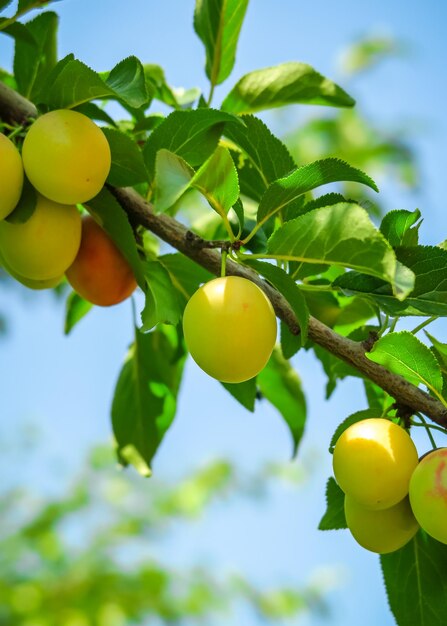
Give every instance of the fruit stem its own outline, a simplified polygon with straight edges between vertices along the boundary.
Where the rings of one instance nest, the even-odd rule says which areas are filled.
[[[17,22],[20,17],[34,9],[39,7],[43,4],[42,0],[34,0],[36,1],[22,9],[17,11],[12,17],[4,19],[0,26],[0,32],[6,29],[10,26]]]
[[[221,252],[221,277],[225,277],[226,275],[226,263],[228,252],[224,247]]]
[[[422,322],[411,331],[411,333],[415,335],[418,332],[426,326],[428,325],[437,319],[438,319],[438,316],[432,316]]]
[[[431,428],[434,428],[442,431],[442,429],[436,426],[432,426],[428,424],[427,423],[424,417],[419,413],[417,413],[418,418],[422,421],[419,423],[411,422],[413,426],[421,426],[425,428],[428,437],[433,448],[434,449],[438,448],[431,432]]]
[[[392,321],[389,327],[388,334],[390,334],[394,332],[398,322],[400,318],[398,317],[400,316],[396,316]]]
[[[16,136],[23,132],[24,128],[24,126],[22,125],[18,125],[20,126],[16,126],[8,135],[8,138],[11,140]]]

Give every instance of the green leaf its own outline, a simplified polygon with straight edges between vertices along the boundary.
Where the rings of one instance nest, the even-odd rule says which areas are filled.
[[[20,93],[29,98],[34,98],[56,64],[57,60],[57,42],[58,16],[52,12],[44,12],[26,24],[26,29],[34,39],[34,43],[21,38],[16,41],[14,57],[14,73]]]
[[[182,340],[173,327],[159,327],[152,332],[145,334],[136,331],[135,340],[130,348],[116,385],[112,406],[112,422],[118,456],[123,464],[132,463],[140,473],[147,476],[151,475],[151,461],[173,420],[176,412],[176,399],[181,379],[185,357],[185,352]]]
[[[154,209],[157,213],[166,211],[171,208],[190,187],[191,180],[195,173],[192,167],[183,159],[179,156],[165,149],[161,149],[156,153],[155,172],[154,195],[153,203]]]
[[[37,43],[35,39],[29,30],[26,25],[20,22],[15,22],[11,24],[5,26],[4,24],[10,20],[7,18],[0,18],[0,30],[2,34],[5,34],[10,36],[16,40],[16,43],[20,41],[28,44],[36,49]]]
[[[326,399],[330,398],[336,387],[338,381],[342,380],[348,376],[359,377],[363,377],[358,370],[335,356],[332,353],[317,345],[314,345],[313,348],[316,358],[320,361],[327,377],[326,394]]]
[[[423,331],[436,349],[439,354],[442,355],[444,361],[447,366],[447,343],[442,343],[426,330]]]
[[[303,205],[302,213],[305,213],[315,209],[324,207],[329,206],[343,202],[348,202],[345,197],[341,194],[332,192],[332,193],[325,194],[307,202]]]
[[[70,334],[76,324],[90,311],[93,306],[91,303],[85,300],[73,290],[68,296],[66,302],[65,320],[64,331],[65,335]]]
[[[179,253],[162,255],[158,258],[159,262],[167,269],[172,283],[177,289],[180,296],[183,309],[189,299],[200,286],[200,285],[215,277],[211,273],[184,255]]]
[[[364,379],[363,382],[367,403],[371,409],[376,409],[379,415],[385,414],[390,407],[394,404],[394,399],[380,387],[368,379]]]
[[[420,530],[416,537],[400,550],[380,557],[381,565],[390,608],[399,626],[445,626],[445,600],[447,592],[447,580],[445,576],[447,569],[447,546],[436,541]]]
[[[18,12],[23,13],[33,8],[35,8],[36,2],[36,0],[19,0],[18,5]],[[41,2],[39,3],[42,5],[48,4],[52,2],[59,1],[57,0],[37,0]]]
[[[328,291],[307,291],[303,290],[303,295],[304,295],[311,315],[326,325],[332,328],[336,323],[342,309],[338,300],[334,295],[334,294]]]
[[[39,95],[39,102],[48,105],[49,109],[66,108],[73,108],[85,102],[100,98],[113,98],[115,94],[112,89],[107,86],[98,74],[86,65],[72,56],[74,55],[69,55],[59,61],[47,79],[46,87],[42,89]]]
[[[243,261],[264,277],[283,295],[290,305],[297,319],[300,330],[301,340],[302,345],[306,344],[307,338],[309,315],[309,310],[304,296],[295,282],[287,273],[277,266],[270,263],[260,261],[252,260],[249,257]]]
[[[296,62],[290,62],[254,71],[242,77],[222,102],[222,110],[238,114],[255,112],[296,103],[325,105],[341,107],[351,107],[356,103],[342,88],[320,74],[307,64]]]
[[[135,125],[133,131],[137,133],[144,131],[152,131],[164,121],[165,116],[159,113],[155,113],[141,118]]]
[[[225,136],[243,151],[235,154],[235,161],[238,171],[242,189],[245,194],[259,202],[263,193],[270,183],[279,178],[284,176],[296,167],[296,165],[287,148],[278,138],[274,136],[265,124],[257,118],[251,115],[245,115],[241,117],[246,127],[238,125],[228,125],[225,129]]]
[[[243,123],[237,118],[229,114],[212,109],[199,109],[184,111],[174,111],[152,132],[147,141],[143,151],[145,161],[151,180],[154,176],[157,151],[163,148],[172,152],[183,158],[193,167],[200,165],[214,152],[226,123]]]
[[[329,452],[333,454],[335,446],[339,438],[346,429],[352,425],[356,423],[365,419],[376,418],[381,416],[377,409],[373,408],[358,411],[344,419],[338,426],[335,431],[331,439],[329,446]]]
[[[143,325],[141,331],[147,331],[154,327],[157,323],[163,323],[176,325],[182,317],[182,309],[179,296],[178,291],[172,283],[170,276],[166,268],[159,261],[145,261],[144,267],[147,284],[146,295],[146,304],[141,315]]]
[[[142,106],[148,99],[141,63],[136,59],[131,57],[120,63],[111,71],[107,79],[108,83],[103,80],[100,75],[83,63],[70,55],[59,61],[46,81],[46,88],[41,90],[39,96],[41,103],[48,105],[51,109],[64,108],[73,108],[83,103],[100,98],[115,99],[121,101],[128,106],[135,107]]]
[[[334,324],[334,327],[339,334],[347,335],[354,331],[355,329],[363,327],[371,318],[376,317],[376,308],[368,301],[362,298],[351,298],[341,309]]]
[[[283,355],[285,359],[290,359],[298,352],[302,345],[302,340],[301,335],[293,335],[288,326],[281,320],[280,325],[280,340],[281,350]]]
[[[144,74],[146,81],[146,86],[151,97],[163,102],[174,109],[187,108],[191,108],[194,102],[199,99],[201,92],[197,87],[191,87],[189,90],[182,87],[172,87],[167,83],[163,69],[158,65],[148,63],[144,65]]]
[[[138,108],[144,105],[148,102],[148,95],[146,87],[145,74],[144,68],[139,59],[134,56],[129,56],[117,64],[110,72],[105,82],[113,91],[116,95],[116,97],[132,107]]]
[[[245,223],[245,217],[244,206],[240,198],[240,196],[234,204],[233,204],[232,208],[234,212],[235,213],[239,223],[239,229],[237,237],[238,239],[243,231]]]
[[[178,108],[179,104],[175,95],[172,89],[168,84],[166,80],[163,68],[156,64],[143,64],[144,72],[148,93],[154,98],[174,108]]]
[[[280,413],[284,419],[290,431],[293,441],[293,455],[295,456],[304,431],[306,419],[306,403],[300,379],[296,371],[282,355],[280,351],[276,346],[269,361],[265,367],[258,375],[257,380],[258,386],[262,394]]]
[[[137,144],[127,135],[115,129],[107,128],[102,128],[110,146],[112,159],[111,168],[107,180],[109,184],[120,187],[131,186],[147,181],[148,175],[146,170],[142,153]]]
[[[236,202],[239,196],[239,189],[238,176],[234,163],[228,150],[222,146],[218,146],[211,156],[199,169],[191,180],[191,186],[197,189],[208,201],[211,207],[223,218]]]
[[[206,52],[206,74],[213,86],[222,83],[230,74],[234,65],[238,39],[248,4],[248,0],[196,0],[194,16],[194,27],[197,34],[204,44]]]
[[[415,246],[418,242],[418,233],[421,215],[420,211],[417,209],[413,212],[402,210],[393,210],[386,214],[383,219],[380,226],[380,230],[389,242],[392,247],[405,246]]]
[[[11,5],[12,0],[0,0],[0,11],[1,11],[6,8],[10,3]]]
[[[345,495],[338,485],[333,477],[330,477],[327,482],[326,489],[326,510],[318,526],[318,530],[333,530],[346,529],[347,527],[344,510],[344,499]]]
[[[402,376],[410,382],[417,386],[422,383],[439,398],[442,393],[443,382],[440,367],[435,357],[428,347],[408,331],[402,331],[389,333],[378,340],[370,352],[366,353],[367,358],[382,365],[390,371]]]
[[[96,120],[104,122],[108,125],[116,128],[117,124],[115,122],[106,112],[103,108],[92,102],[86,102],[74,108],[73,110],[80,112],[94,120]]]
[[[105,187],[99,194],[89,201],[87,208],[93,215],[119,248],[131,266],[138,284],[144,291],[146,287],[146,280],[143,265],[139,255],[133,231],[128,219],[127,215],[115,198]]]
[[[346,294],[351,295],[356,293],[366,295],[379,305],[384,311],[393,316],[414,315],[432,315],[447,316],[447,250],[433,246],[414,246],[407,248],[396,248],[395,253],[398,261],[413,272],[415,276],[414,287],[408,297],[402,301],[395,298],[389,285],[385,282],[379,279],[354,272],[347,273],[335,280],[333,286],[342,289]]]
[[[439,364],[441,371],[443,379],[443,393],[444,397],[447,397],[447,343],[442,343],[432,335],[425,330],[424,329],[425,334],[432,344],[431,350],[436,358]]]
[[[292,202],[305,193],[325,184],[342,181],[350,181],[364,184],[377,191],[377,187],[372,179],[361,171],[338,159],[332,158],[327,158],[296,169],[288,175],[271,183],[262,198],[258,209],[257,218],[258,223],[263,223],[279,211],[283,209]]]
[[[254,412],[256,396],[257,392],[256,377],[240,383],[221,383],[224,388],[243,406],[249,411]]]
[[[410,270],[403,277],[397,274],[396,258],[390,246],[381,233],[376,229],[365,210],[356,204],[341,203],[311,211],[286,223],[273,234],[268,243],[268,252],[275,257],[299,263],[294,275],[299,273],[300,265],[304,263],[340,266],[359,270],[367,274],[379,277],[392,284],[397,297],[404,298],[412,288],[412,274]]]
[[[343,71],[352,75],[361,73],[372,67],[377,66],[379,62],[388,58],[395,59],[403,56],[408,50],[403,42],[386,35],[369,35],[351,44],[343,56],[342,62]]]

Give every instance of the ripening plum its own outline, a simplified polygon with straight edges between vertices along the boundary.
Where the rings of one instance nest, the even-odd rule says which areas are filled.
[[[408,496],[396,504],[388,508],[379,510],[372,510],[363,506],[346,494],[344,507],[347,525],[354,539],[364,548],[373,552],[383,554],[393,552],[401,548],[412,539],[419,529],[419,525],[414,517],[409,501]]]
[[[2,220],[10,214],[18,204],[22,190],[24,177],[22,161],[20,154],[16,147],[10,139],[4,135],[0,133],[0,220]]]
[[[133,272],[128,262],[112,240],[102,227],[90,216],[85,215],[82,220],[82,229],[81,244],[75,259],[66,272],[67,279],[75,291],[86,300],[96,305],[103,306],[109,306],[119,303],[131,295],[137,286]]]
[[[417,450],[411,438],[404,429],[388,419],[380,418],[370,418],[355,423],[346,429],[338,439],[333,453],[333,467],[335,478],[343,491],[364,506],[375,510],[384,509],[398,503],[408,494],[410,478],[418,462]]]
[[[211,280],[198,289],[190,299],[185,309],[183,320],[183,327],[186,344],[191,355],[197,364],[209,375],[223,382],[236,383],[247,380],[257,375],[265,366],[275,345],[277,329],[276,317],[271,302],[260,288],[250,280],[235,276],[228,276]]]
[[[90,118],[78,112],[66,109],[61,109],[49,112],[39,117],[32,125],[28,131],[23,144],[22,153],[23,164],[27,176],[34,187],[45,197],[62,204],[74,204],[86,202],[98,194],[104,184],[110,170],[111,162],[111,154],[108,142],[103,132]]]
[[[440,448],[428,454],[421,459],[411,478],[409,494],[411,506],[414,514],[420,525],[428,534],[442,543],[447,544],[447,448]]]
[[[76,206],[59,204],[38,195],[35,209],[27,221],[22,223],[11,223],[7,221],[0,221],[0,248],[1,254],[9,267],[17,274],[24,278],[36,281],[54,279],[63,275],[74,260],[80,245],[81,237],[81,216]]]

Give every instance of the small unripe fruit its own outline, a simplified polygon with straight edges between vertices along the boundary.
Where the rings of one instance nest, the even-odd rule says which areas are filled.
[[[6,221],[0,221],[0,246],[1,254],[7,264],[14,272],[22,277],[36,281],[52,279],[62,276],[73,261],[79,248],[81,237],[81,217],[76,207],[68,205],[61,205],[38,195],[35,210],[25,223],[10,223]]]
[[[82,220],[82,229],[81,244],[75,259],[66,272],[67,279],[75,291],[86,300],[98,306],[109,306],[117,304],[131,295],[137,286],[132,269],[123,255],[109,236],[91,216],[85,216]]]
[[[275,344],[277,328],[275,313],[270,301],[261,289],[254,282],[234,275],[211,280],[196,291],[190,299],[185,309],[183,320],[184,337],[189,351],[198,365],[209,375],[223,382],[234,383],[245,381],[257,375],[267,363]]]
[[[22,153],[24,169],[32,185],[45,197],[62,204],[74,204],[86,202],[98,194],[105,182],[111,166],[111,156],[109,144],[103,132],[90,118],[76,111],[61,109],[44,114],[35,121],[28,131],[23,144]]]
[[[431,452],[422,458],[411,477],[409,495],[413,512],[420,525],[428,534],[442,543],[447,544],[447,448],[441,448]]]
[[[364,507],[346,494],[345,499],[345,515],[348,528],[356,541],[364,548],[373,552],[383,554],[393,552],[401,548],[411,540],[418,530],[419,526],[413,514],[408,497],[391,507],[380,510],[372,510]]]
[[[11,140],[4,135],[0,133],[0,220],[2,220],[10,214],[18,204],[22,190],[24,178],[22,160],[19,152]]]
[[[410,478],[418,462],[417,450],[411,438],[404,429],[389,420],[381,418],[371,418],[354,423],[343,432],[336,444],[333,456],[333,467],[335,478],[343,491],[364,506],[373,509],[385,509],[401,501],[408,493]]]

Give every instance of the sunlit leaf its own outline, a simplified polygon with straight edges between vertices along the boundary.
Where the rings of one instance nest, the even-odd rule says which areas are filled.
[[[248,0],[196,0],[194,16],[194,29],[204,44],[206,52],[206,73],[212,85],[217,85],[223,82],[230,74],[234,66],[236,50],[240,31],[248,4]]]
[[[263,223],[279,211],[284,209],[288,205],[307,192],[326,184],[341,181],[349,181],[361,183],[377,191],[377,187],[372,179],[361,171],[338,159],[330,158],[314,162],[294,170],[290,174],[271,183],[262,198],[258,209],[257,218],[258,222]]]
[[[134,57],[129,57],[114,67],[106,79],[109,83],[104,81],[99,74],[80,61],[70,55],[60,61],[53,69],[46,81],[46,88],[41,90],[39,94],[39,100],[53,109],[60,108],[73,108],[83,103],[102,98],[120,100],[127,105],[134,107],[142,106],[148,99],[141,63]]]
[[[365,210],[356,204],[342,203],[314,210],[287,222],[274,233],[268,243],[268,251],[274,257],[302,264],[333,265],[360,270],[364,273],[384,279],[392,285],[397,297],[402,298],[406,297],[413,287],[413,273],[409,270],[398,274],[396,258],[392,249],[381,233],[376,229]]]
[[[29,32],[35,43],[21,37],[17,38],[14,55],[14,73],[20,93],[29,98],[35,97],[43,83],[57,62],[57,43],[56,38],[59,18],[54,12],[46,12],[39,15],[21,27]],[[16,29],[20,24],[16,24]]]
[[[365,354],[371,360],[382,365],[389,370],[404,377],[410,382],[416,385],[422,384],[437,395],[442,393],[443,382],[440,367],[435,357],[427,346],[411,333],[407,331],[400,331],[386,334],[375,343],[371,351]]]
[[[225,216],[236,202],[239,196],[239,185],[237,172],[233,161],[228,150],[222,146],[218,146],[211,156],[200,168],[191,180],[191,186],[195,187],[206,198],[213,209],[221,216]]]
[[[236,114],[251,113],[295,103],[328,105],[342,107],[352,107],[355,102],[342,88],[320,74],[307,64],[296,62],[290,62],[271,67],[253,71],[242,77],[222,102],[222,109]]]
[[[418,242],[418,232],[421,221],[421,212],[417,209],[412,212],[404,210],[396,210],[388,212],[384,217],[381,223],[380,228],[381,232],[387,239],[393,247],[402,246],[415,246]]]
[[[194,167],[202,164],[215,150],[226,123],[237,123],[244,124],[237,117],[214,109],[198,109],[185,111],[174,111],[158,125],[149,137],[143,151],[145,162],[149,173],[152,179],[155,172],[155,164],[157,152],[163,148],[178,155]]]
[[[171,208],[190,187],[191,180],[195,172],[187,162],[179,156],[165,149],[161,149],[157,152],[155,166],[154,197],[153,201],[155,212],[162,212]]]

